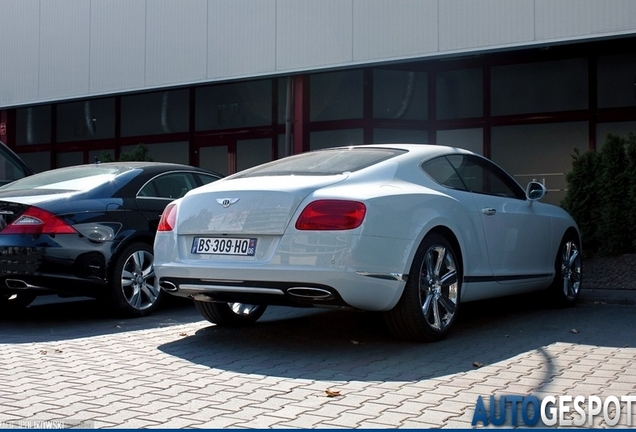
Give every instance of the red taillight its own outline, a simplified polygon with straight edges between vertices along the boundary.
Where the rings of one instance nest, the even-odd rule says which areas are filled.
[[[319,200],[311,203],[303,210],[296,223],[296,229],[301,230],[345,230],[357,228],[362,224],[366,213],[366,207],[363,203],[355,201],[335,200]]]
[[[2,230],[2,234],[29,234],[33,235],[48,234],[76,234],[77,232],[73,227],[58,217],[51,213],[42,209],[35,207],[30,207],[24,212],[18,218]]]
[[[176,204],[169,204],[164,210],[161,216],[160,221],[158,227],[158,231],[172,231],[175,225],[177,211],[176,210]]]

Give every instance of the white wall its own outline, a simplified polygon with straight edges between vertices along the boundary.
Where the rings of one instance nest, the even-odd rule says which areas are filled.
[[[294,72],[369,63],[436,56],[626,34],[636,34],[636,1],[630,0],[18,0],[0,0],[0,14],[3,24],[0,28],[0,107],[5,107],[170,86]]]

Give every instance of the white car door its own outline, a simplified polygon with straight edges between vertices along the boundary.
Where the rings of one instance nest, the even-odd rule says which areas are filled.
[[[527,200],[523,189],[508,175],[490,161],[478,157],[462,155],[448,158],[473,194],[483,226],[490,265],[496,281],[506,284],[547,278],[552,271],[553,263],[549,262],[549,252],[551,237],[551,219],[543,210],[541,205]]]

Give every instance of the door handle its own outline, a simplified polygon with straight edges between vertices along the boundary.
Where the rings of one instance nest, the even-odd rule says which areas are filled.
[[[482,211],[482,213],[486,215],[491,216],[496,214],[496,209],[494,208],[483,208]]]

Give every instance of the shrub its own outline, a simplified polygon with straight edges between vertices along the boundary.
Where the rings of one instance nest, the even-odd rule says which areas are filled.
[[[568,189],[562,205],[572,216],[578,224],[582,239],[584,253],[593,253],[597,251],[599,246],[599,241],[597,237],[597,224],[600,217],[600,209],[598,205],[600,197],[598,186],[599,180],[596,175],[599,157],[597,152],[591,151],[581,154],[576,148],[573,156],[573,170],[567,174],[566,178]]]
[[[628,168],[627,169],[627,174],[629,185],[628,196],[629,210],[628,208],[629,227],[636,227],[636,135],[629,133],[627,140],[626,151]],[[632,251],[636,251],[636,234],[632,234]]]
[[[597,254],[612,255],[635,252],[636,248],[636,236],[632,227],[636,221],[634,213],[636,209],[636,136],[629,134],[627,140],[610,134],[599,152],[591,151],[581,154],[575,149],[572,170],[566,177],[568,190],[562,205],[574,218],[579,226],[583,241],[583,248],[587,255]]]
[[[144,143],[140,143],[130,152],[120,154],[119,161],[153,161],[148,155],[149,149]],[[110,153],[103,151],[99,157],[99,161],[104,162],[112,162],[114,161]]]

